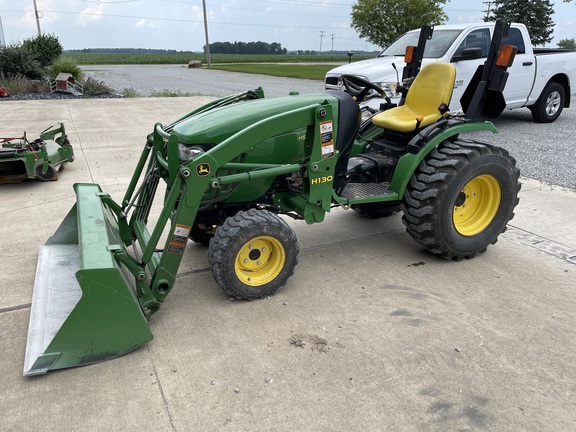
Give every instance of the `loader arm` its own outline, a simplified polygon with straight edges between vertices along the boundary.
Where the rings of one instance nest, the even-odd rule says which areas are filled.
[[[307,193],[297,198],[286,195],[278,197],[277,205],[279,209],[286,207],[294,208],[308,223],[321,222],[324,218],[325,212],[330,210],[332,191],[333,172],[337,156],[323,159],[321,123],[334,121],[330,104],[315,104],[264,119],[238,132],[205,153],[185,163],[181,163],[177,153],[178,137],[165,131],[159,123],[155,127],[152,140],[153,148],[148,147],[143,151],[151,158],[150,166],[157,169],[170,188],[157,223],[150,232],[146,226],[148,214],[140,211],[133,214],[129,224],[121,221],[127,217],[119,206],[111,206],[120,222],[121,229],[129,229],[131,238],[136,240],[141,249],[141,255],[137,274],[133,274],[139,283],[139,293],[140,303],[146,316],[150,316],[157,311],[173,286],[191,228],[207,189],[217,190],[225,185],[303,171],[308,183]],[[315,131],[307,136],[310,155],[300,163],[268,165],[234,162],[242,154],[249,150],[253,145],[271,135],[282,134],[292,129],[294,124],[306,125]],[[163,233],[169,222],[170,228],[161,254],[156,253]],[[122,262],[134,262],[125,251],[118,251],[115,256]],[[137,278],[143,278],[141,270],[147,267],[151,276],[143,283]],[[218,171],[232,169],[240,172],[218,176]],[[130,202],[132,197],[126,197],[125,201]],[[151,182],[156,176],[149,176]]]

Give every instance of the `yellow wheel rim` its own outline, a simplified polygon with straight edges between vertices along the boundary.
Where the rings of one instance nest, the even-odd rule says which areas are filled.
[[[281,242],[274,237],[266,236],[262,236],[252,239],[243,246],[237,254],[235,264],[235,272],[240,281],[249,286],[261,286],[274,280],[281,272],[285,265],[286,259],[286,252]]]
[[[488,227],[496,215],[500,206],[502,194],[500,185],[496,178],[490,175],[481,175],[472,179],[463,187],[455,201],[454,206],[453,222],[456,229],[462,236],[473,236],[478,234]]]

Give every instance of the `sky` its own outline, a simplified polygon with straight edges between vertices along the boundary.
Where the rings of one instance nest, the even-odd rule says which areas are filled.
[[[202,0],[36,0],[41,32],[55,34],[65,49],[104,48],[133,48],[172,49],[180,51],[202,51],[205,41]],[[372,51],[380,48],[360,38],[350,26],[351,7],[357,0],[205,0],[207,13],[209,41],[277,42],[289,51],[298,50],[361,50]],[[4,34],[5,43],[14,43],[36,36],[38,32],[34,11],[34,0],[0,0],[0,40]],[[554,39],[548,46],[554,47],[559,40],[576,37],[576,1],[569,3],[556,0],[554,4]],[[487,6],[485,0],[451,0],[446,3],[444,9],[449,19],[448,23],[481,22]]]

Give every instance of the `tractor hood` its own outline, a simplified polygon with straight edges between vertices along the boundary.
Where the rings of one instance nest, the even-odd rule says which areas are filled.
[[[249,126],[264,119],[296,109],[329,101],[336,105],[337,100],[326,92],[317,94],[297,95],[267,99],[261,99],[234,104],[199,114],[182,121],[174,126],[172,133],[178,137],[179,141],[186,144],[219,143]]]

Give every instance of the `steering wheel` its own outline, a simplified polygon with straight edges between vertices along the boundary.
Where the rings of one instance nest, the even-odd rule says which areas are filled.
[[[344,74],[340,77],[342,81],[347,93],[356,98],[358,103],[362,102],[371,90],[379,94],[378,95],[374,95],[371,97],[377,97],[379,96],[385,98],[387,102],[391,102],[383,89],[377,85],[365,79],[355,75],[348,74]]]

